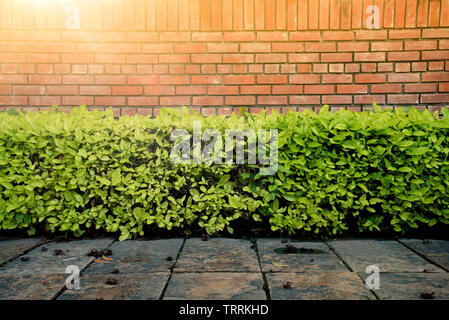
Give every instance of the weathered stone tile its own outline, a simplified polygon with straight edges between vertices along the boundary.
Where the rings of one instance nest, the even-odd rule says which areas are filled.
[[[21,255],[26,251],[32,249],[44,241],[39,238],[25,238],[27,239],[5,240],[0,241],[0,265],[1,265]]]
[[[24,257],[29,258],[28,262],[21,259],[16,259],[3,268],[0,268],[0,274],[12,274],[16,275],[23,274],[50,274],[65,273],[67,267],[71,265],[75,265],[81,270],[85,268],[94,258],[87,255],[91,249],[103,249],[107,247],[112,243],[113,239],[94,239],[92,240],[76,240],[72,241],[51,243],[40,246],[27,253]],[[61,250],[65,253],[62,255],[56,255],[54,250]],[[48,250],[42,251],[43,246]]]
[[[112,275],[98,274],[85,274],[80,279],[80,289],[65,290],[63,294],[57,299],[64,300],[94,300],[98,299],[111,300],[155,300],[159,299],[168,278],[169,272],[163,273],[135,274],[130,275],[116,274]],[[113,285],[106,283],[109,278],[117,280],[117,284]]]
[[[234,273],[228,272],[224,273],[216,272],[211,273],[174,273],[169,283],[163,299],[166,300],[262,300],[266,299],[266,295],[263,289],[263,281],[261,273]]]
[[[317,271],[324,272],[349,271],[333,252],[331,251],[325,243],[317,241],[303,242],[291,241],[282,244],[281,239],[257,239],[257,245],[261,264],[263,272],[310,272]]]
[[[218,238],[213,238],[203,242],[201,239],[194,238],[187,240],[184,247],[176,268],[174,272],[209,272],[207,271],[222,272],[228,271],[237,272],[260,272],[256,251],[251,248],[252,244],[249,240]]]
[[[65,285],[65,280],[68,276],[68,274],[30,274],[10,275],[0,274],[0,300],[52,300],[56,295]]]
[[[419,256],[396,241],[386,241],[378,240],[361,239],[357,240],[338,240],[330,242],[330,244],[347,264],[356,272],[365,272],[367,267],[371,265],[375,265],[380,268],[380,272],[421,272],[425,269],[429,272],[442,272],[442,270],[429,263]]]
[[[160,239],[162,240],[136,241],[131,240],[119,242],[115,242],[110,248],[113,252],[112,256],[108,257],[114,259],[105,263],[93,263],[86,271],[86,273],[111,273],[113,269],[118,268],[122,274],[131,273],[164,272],[168,271],[171,265],[175,263],[176,258],[184,240],[182,239]],[[166,260],[169,256],[173,259],[170,261]]]
[[[375,299],[374,295],[368,290],[356,273],[348,272],[315,272],[311,273],[270,273],[266,275],[270,291],[271,299],[276,300],[362,300]],[[288,281],[290,288],[284,288]]]
[[[399,240],[406,245],[419,253],[443,268],[447,271],[449,271],[449,241],[441,240],[430,240],[408,239],[403,239]]]
[[[417,300],[422,299],[420,294],[434,294],[435,299],[449,299],[449,275],[446,273],[380,273],[380,288],[373,291],[382,300]],[[364,273],[360,273],[361,278],[365,280],[368,275]]]

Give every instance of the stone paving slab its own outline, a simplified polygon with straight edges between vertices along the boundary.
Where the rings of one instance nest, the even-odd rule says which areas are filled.
[[[110,247],[112,254],[109,258],[114,259],[105,263],[93,263],[86,271],[86,273],[102,273],[106,274],[111,273],[113,269],[118,268],[122,274],[129,273],[164,272],[169,270],[170,266],[174,264],[179,251],[183,243],[184,239],[165,239],[161,240],[137,241],[128,241],[116,242]],[[166,260],[169,256],[173,259],[170,261]]]
[[[263,281],[261,273],[230,273],[232,272],[220,273],[214,272],[212,273],[174,273],[169,283],[163,299],[166,300],[266,300],[266,295],[263,286]]]
[[[37,238],[25,238],[27,239],[7,240],[0,241],[0,265],[1,265],[21,255],[25,252],[37,246],[41,243],[43,243],[43,239]]]
[[[65,273],[66,269],[69,265],[75,265],[82,271],[94,258],[87,255],[91,249],[103,249],[109,246],[114,241],[111,239],[96,239],[92,240],[76,240],[72,241],[51,243],[40,246],[27,253],[24,257],[29,258],[28,262],[21,259],[16,259],[2,268],[0,268],[0,274],[12,274],[16,275],[35,274],[50,274]],[[65,255],[56,255],[54,250],[62,250]],[[48,250],[42,251],[43,246]]]
[[[313,273],[271,273],[266,275],[272,300],[372,300],[376,298],[366,287],[356,273],[348,272],[315,272]],[[283,288],[289,281],[291,288]]]
[[[291,241],[282,244],[281,239],[257,239],[257,245],[261,264],[263,272],[312,272],[317,271],[324,272],[349,271],[339,259],[328,247],[325,243],[316,241],[312,242],[305,242]],[[285,253],[285,251],[287,245],[292,245],[297,249],[306,249],[297,253]],[[280,251],[284,253],[278,253]]]
[[[447,271],[449,271],[449,241],[441,240],[430,240],[408,239],[403,239],[399,240],[406,245],[435,263],[443,268]]]
[[[436,299],[449,299],[449,274],[445,273],[380,273],[380,289],[373,290],[380,300],[421,300],[421,293],[434,293]],[[363,280],[370,275],[360,273]]]
[[[251,248],[252,244],[249,240],[218,238],[212,238],[207,241],[203,241],[197,238],[187,239],[174,272],[260,272],[259,264],[255,250]]]
[[[68,274],[32,274],[10,275],[0,274],[0,300],[52,300],[65,285],[65,280],[68,276]]]
[[[357,272],[365,272],[367,267],[371,265],[375,265],[380,268],[380,272],[422,272],[426,270],[429,272],[444,272],[441,269],[429,263],[419,256],[398,242],[390,240],[386,241],[378,240],[360,239],[358,240],[341,240],[331,241],[330,244],[351,269]]]
[[[95,300],[99,299],[104,300],[157,300],[161,295],[164,287],[169,276],[169,272],[163,273],[137,274],[116,274],[112,275],[108,274],[89,274],[83,275],[80,279],[80,289],[65,290],[58,300]],[[110,285],[105,282],[110,278],[118,281],[117,285]]]

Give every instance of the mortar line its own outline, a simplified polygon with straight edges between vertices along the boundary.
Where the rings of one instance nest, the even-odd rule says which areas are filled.
[[[66,287],[65,282],[61,289],[56,292],[55,295],[49,300],[56,300],[66,291]],[[88,267],[94,263],[95,258],[92,258],[92,260],[86,264],[86,265],[82,270],[81,268],[80,273],[79,275],[81,280],[81,277],[85,270],[87,270]],[[111,243],[103,249],[105,250],[110,248],[116,241],[114,238]]]
[[[416,254],[422,258],[426,261],[438,267],[444,271],[449,273],[449,269],[446,268],[440,265],[436,262],[427,257],[426,255],[422,254],[418,251],[402,242],[400,239],[397,239],[398,242],[402,245]]]
[[[336,249],[331,246],[328,242],[327,240],[323,240],[323,241],[328,247],[338,258],[349,270],[351,272],[355,273],[362,282],[365,287],[366,288],[372,293],[377,300],[381,300],[380,299],[373,289],[368,289],[364,280],[359,274],[359,273],[354,271],[349,265],[336,250]]]
[[[0,268],[4,267],[11,262],[18,258],[27,254],[38,247],[47,243],[47,240],[43,238],[40,238],[40,241],[15,255],[7,260],[1,263],[0,264]]]
[[[250,241],[252,242],[254,246],[254,250],[256,254],[258,261],[259,265],[260,273],[262,277],[263,283],[263,287],[262,289],[265,293],[267,301],[271,301],[271,297],[270,290],[266,276],[267,275],[263,272],[260,258],[258,248],[257,239],[254,239]],[[263,289],[264,287],[267,288],[267,292]]]
[[[172,277],[174,272],[174,268],[170,268],[170,273],[163,288],[158,300],[162,300],[164,297],[167,289]],[[175,259],[174,266],[175,268],[184,248],[187,238],[184,238],[180,248],[178,251],[176,258]]]

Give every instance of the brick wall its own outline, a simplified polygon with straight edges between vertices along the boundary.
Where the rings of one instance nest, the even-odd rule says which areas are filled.
[[[291,109],[316,108],[323,104],[357,110],[369,107],[373,101],[386,106],[414,105],[434,110],[449,103],[449,0],[95,0],[0,0],[0,108],[20,108],[31,110],[57,105],[68,107],[85,104],[93,108],[113,107],[117,114],[157,114],[161,106],[179,107],[184,105],[207,114],[228,114],[235,108],[245,106],[256,112],[264,109],[285,111]]]

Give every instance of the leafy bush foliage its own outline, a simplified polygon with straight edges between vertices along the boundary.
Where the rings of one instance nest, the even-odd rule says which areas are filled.
[[[433,226],[438,223],[449,224],[449,114],[445,109],[443,118],[416,110],[381,110],[375,105],[375,112],[352,112],[345,109],[333,114],[325,105],[318,114],[311,111],[281,115],[277,113],[250,115],[244,112],[238,115],[209,117],[166,109],[155,119],[139,116],[114,119],[111,112],[90,112],[81,107],[68,114],[57,111],[45,111],[23,114],[0,113],[0,229],[26,229],[33,235],[36,225],[44,225],[48,231],[66,231],[79,236],[88,229],[100,229],[110,232],[119,231],[121,241],[143,233],[146,225],[156,225],[162,229],[201,227],[211,234],[225,230],[232,232],[231,222],[238,220],[250,220],[268,222],[273,230],[337,234],[347,230],[370,231],[391,228],[399,232],[425,225]],[[202,121],[202,130],[212,128],[223,132],[227,129],[277,129],[279,133],[279,164],[277,173],[272,176],[261,176],[258,165],[173,164],[169,156],[175,142],[170,140],[170,134],[176,127],[192,132],[193,121]]]

